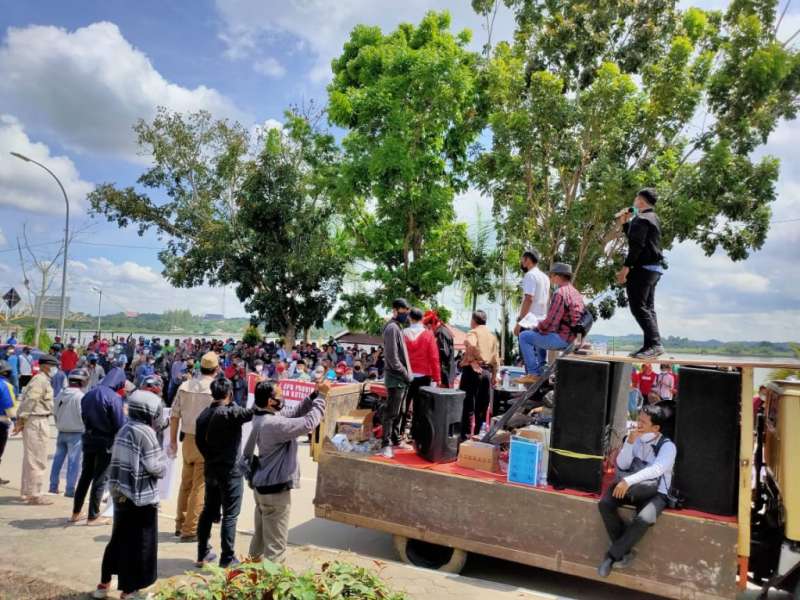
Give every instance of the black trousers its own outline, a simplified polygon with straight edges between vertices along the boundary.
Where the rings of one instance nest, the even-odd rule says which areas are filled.
[[[419,394],[420,389],[431,384],[431,376],[425,376],[423,377],[416,377],[411,383],[402,406],[401,411],[400,419],[395,421],[395,432],[393,432],[393,439],[401,440],[403,436],[407,431],[410,426],[413,412],[414,403]]]
[[[157,578],[157,505],[136,506],[127,498],[122,497],[114,499],[114,516],[111,538],[105,549],[101,570],[101,583],[109,584],[113,574],[118,574],[118,588],[125,593],[130,593],[150,586]]]
[[[479,433],[482,426],[485,422],[490,400],[490,394],[492,382],[492,371],[485,369],[479,374],[471,366],[464,366],[461,377],[460,389],[466,392],[463,406],[461,430],[461,438],[464,442],[473,432],[471,428],[471,422],[474,415],[474,433]]]
[[[661,341],[654,304],[654,296],[656,286],[661,277],[660,273],[642,268],[635,267],[630,270],[626,283],[626,290],[631,312],[644,334],[644,348],[647,349],[657,345],[661,345]]]
[[[8,437],[11,424],[6,422],[0,422],[0,461],[2,458],[7,442]]]
[[[383,399],[381,403],[382,446],[383,448],[391,445],[400,443],[399,432],[400,414],[404,404],[409,389],[406,385],[402,387],[387,387],[387,398]]]
[[[623,499],[613,498],[614,485],[608,488],[599,503],[598,507],[611,543],[608,555],[613,561],[620,561],[642,538],[650,527],[655,524],[659,516],[667,506],[667,498],[661,494],[652,495],[652,488],[644,490],[638,485],[631,486]],[[625,504],[633,504],[636,508],[636,515],[627,527],[619,514],[619,508]]]
[[[107,479],[111,455],[110,451],[104,448],[96,449],[87,449],[84,446],[81,472],[75,492],[73,508],[73,513],[77,514],[81,511],[91,484],[91,490],[89,498],[89,508],[88,517],[91,521],[99,516],[101,502]]]
[[[240,513],[243,490],[243,479],[241,474],[229,472],[220,472],[205,465],[205,496],[203,510],[199,518],[197,531],[198,541],[198,561],[202,561],[210,549],[209,542],[212,524],[219,519],[221,510],[222,515],[220,532],[221,544],[220,566],[226,566],[235,556],[234,549],[236,530],[236,524]]]

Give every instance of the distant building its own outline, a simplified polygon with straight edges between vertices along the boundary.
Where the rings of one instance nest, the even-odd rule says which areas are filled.
[[[203,320],[208,321],[219,321],[224,320],[224,315],[215,313],[207,313],[203,316]]]
[[[135,311],[125,311],[124,313],[125,317],[132,318],[134,318],[139,317],[140,313]]]

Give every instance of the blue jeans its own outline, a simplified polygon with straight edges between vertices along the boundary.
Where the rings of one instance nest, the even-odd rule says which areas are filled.
[[[49,491],[56,494],[59,486],[60,472],[65,459],[67,460],[67,469],[66,496],[74,496],[75,492],[76,483],[80,473],[82,452],[82,433],[78,432],[59,432],[57,438],[56,449],[50,476],[50,484]]]
[[[520,333],[519,340],[520,349],[524,359],[527,374],[532,375],[541,376],[546,362],[547,350],[562,350],[568,346],[568,342],[556,333],[543,334],[532,330],[528,330]]]

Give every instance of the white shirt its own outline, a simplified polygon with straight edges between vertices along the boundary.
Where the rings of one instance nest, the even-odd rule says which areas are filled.
[[[658,492],[665,495],[669,493],[677,450],[675,444],[670,440],[665,440],[656,456],[655,447],[658,443],[658,438],[645,443],[640,436],[632,445],[626,440],[617,456],[617,466],[621,469],[626,470],[630,468],[634,457],[638,458],[649,466],[623,479],[631,486],[649,479],[659,479]]]
[[[533,302],[529,310],[529,314],[533,315],[537,321],[544,319],[547,314],[550,284],[548,276],[543,273],[538,267],[534,267],[524,274],[522,282],[522,290],[524,295],[529,295],[533,297]]]
[[[32,363],[33,359],[30,355],[26,355],[22,352],[19,356],[19,374],[22,376],[28,376],[32,375]]]

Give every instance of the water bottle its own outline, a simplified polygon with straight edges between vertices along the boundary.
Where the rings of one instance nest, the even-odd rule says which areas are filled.
[[[479,435],[481,438],[486,434],[488,430],[486,421],[481,426],[480,430]]]
[[[502,388],[505,389],[509,389],[510,387],[510,376],[508,370],[505,370],[503,375],[502,382]]]

